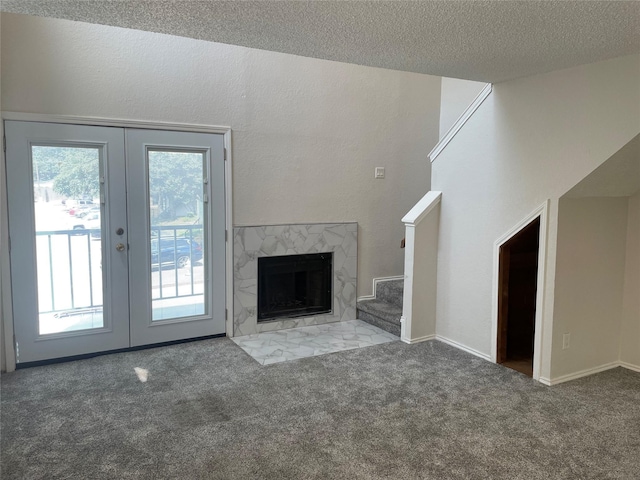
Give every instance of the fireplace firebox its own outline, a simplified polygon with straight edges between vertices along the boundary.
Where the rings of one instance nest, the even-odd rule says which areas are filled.
[[[278,318],[286,318],[331,313],[332,305],[333,252],[324,253],[266,257],[258,258],[257,321],[262,322]]]

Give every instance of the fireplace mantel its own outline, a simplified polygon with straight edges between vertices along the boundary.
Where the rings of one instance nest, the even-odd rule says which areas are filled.
[[[325,224],[302,224],[234,227],[234,302],[233,337],[269,331],[355,319],[356,315],[357,253],[357,223],[329,223]],[[316,253],[333,252],[333,313],[327,314],[278,319],[257,323],[257,259],[261,257]]]

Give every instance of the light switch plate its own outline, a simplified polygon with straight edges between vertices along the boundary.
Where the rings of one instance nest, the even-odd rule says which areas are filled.
[[[375,172],[374,177],[377,179],[384,179],[385,177],[385,167],[375,167]]]

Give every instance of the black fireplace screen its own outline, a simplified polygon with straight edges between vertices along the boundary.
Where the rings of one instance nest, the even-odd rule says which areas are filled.
[[[258,322],[269,320],[274,318],[291,317],[329,313],[332,311],[332,252],[327,253],[266,257],[258,258],[258,311],[257,318]]]

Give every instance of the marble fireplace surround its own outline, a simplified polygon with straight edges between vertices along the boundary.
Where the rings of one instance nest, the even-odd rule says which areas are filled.
[[[284,225],[256,226],[245,226],[235,227],[233,235],[234,265],[233,293],[234,300],[233,337],[270,331],[356,319],[357,251],[357,222],[343,223],[290,224]],[[278,319],[257,323],[257,259],[260,257],[315,253],[333,252],[333,313],[292,318]]]

